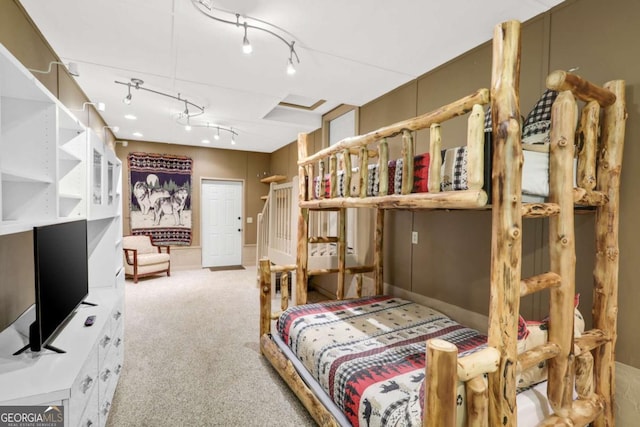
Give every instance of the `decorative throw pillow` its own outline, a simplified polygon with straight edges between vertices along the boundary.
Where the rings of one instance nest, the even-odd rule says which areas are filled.
[[[518,354],[536,347],[547,342],[548,336],[548,317],[541,322],[537,321],[527,321],[520,315],[518,329]],[[535,366],[522,372],[516,379],[518,388],[527,388],[547,379],[547,366],[546,362],[542,362]],[[583,317],[578,309],[580,295],[576,294],[574,301],[574,337],[580,337],[584,332],[585,326]]]
[[[441,191],[466,190],[468,189],[467,157],[467,146],[457,147],[444,150],[441,174]]]
[[[379,186],[378,165],[376,164],[368,164],[368,173],[367,192],[367,196],[371,197],[372,196],[377,196],[379,192]]]
[[[531,111],[527,116],[524,123],[522,138],[522,143],[537,144],[549,143],[549,134],[551,122],[551,111],[553,103],[557,97],[558,92],[547,89],[536,103]]]
[[[430,153],[425,153],[414,156],[414,172],[413,187],[412,192],[415,193],[424,192],[428,192],[428,177],[429,173]]]
[[[350,185],[351,193],[351,197],[358,197],[360,192],[360,171],[359,167],[353,168]]]
[[[395,190],[395,186],[396,166],[396,160],[389,160],[388,165],[388,193],[386,194],[394,194]]]
[[[404,159],[400,158],[396,160],[396,167],[394,179],[394,193],[397,194],[401,194],[402,190],[402,176],[403,164],[403,160]]]
[[[337,184],[337,193],[336,197],[344,197],[345,193],[344,188],[345,188],[344,184],[345,178],[345,174],[344,170],[339,170],[337,174],[338,183]]]

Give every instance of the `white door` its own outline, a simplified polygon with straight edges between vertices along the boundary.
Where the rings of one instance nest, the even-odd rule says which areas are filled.
[[[202,267],[237,266],[241,265],[242,255],[242,205],[243,183],[239,181],[209,180],[202,180],[201,196],[202,200],[201,206],[202,248]]]

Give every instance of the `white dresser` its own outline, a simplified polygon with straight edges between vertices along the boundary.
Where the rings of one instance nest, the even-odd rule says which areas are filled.
[[[48,349],[34,354],[28,350],[15,357],[13,353],[28,343],[28,326],[33,321],[34,312],[28,311],[10,327],[0,333],[0,405],[43,405],[47,404],[64,406],[65,426],[105,426],[107,418],[124,358],[124,312],[122,287],[92,289],[87,300],[98,306],[82,305],[51,344],[67,353],[59,354]],[[90,328],[83,325],[88,315],[96,315],[95,323]]]

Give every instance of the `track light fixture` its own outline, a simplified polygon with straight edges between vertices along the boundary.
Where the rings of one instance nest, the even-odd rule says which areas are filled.
[[[131,86],[128,86],[128,92],[123,101],[124,104],[129,105],[131,104],[132,97],[131,92]],[[132,81],[134,80],[133,78]],[[138,80],[140,79],[135,79]]]
[[[79,77],[78,65],[74,62],[69,62],[68,64],[58,61],[51,61],[48,65],[48,70],[43,70],[29,69],[29,71],[36,73],[47,74],[51,72],[53,64],[65,65],[66,68],[69,74],[75,77]]]
[[[132,102],[132,98],[131,89],[141,90],[174,99],[184,103],[185,108],[183,113],[180,114],[189,117],[195,117],[204,114],[204,106],[199,106],[189,101],[185,98],[182,98],[179,93],[175,95],[143,87],[144,81],[138,78],[131,78],[130,82],[125,82],[115,81],[116,84],[127,86],[127,94],[123,100],[124,103],[128,105]],[[198,111],[192,112],[188,111],[190,106]]]
[[[221,131],[230,133],[231,137],[230,141],[233,146],[237,143],[235,139],[239,134],[236,130],[231,127],[226,127],[209,123],[210,122],[202,123],[195,123],[191,122],[189,116],[183,116],[178,118],[177,123],[180,125],[184,126],[185,130],[189,131],[194,127],[211,129],[215,131],[213,135],[213,139],[217,141],[220,140],[221,135]]]
[[[233,25],[237,27],[242,27],[244,31],[243,44],[242,48],[244,53],[248,54],[252,52],[252,47],[249,41],[247,33],[248,29],[262,31],[275,37],[287,45],[289,49],[289,57],[287,65],[287,74],[291,75],[295,74],[294,57],[298,65],[300,61],[294,46],[295,41],[289,41],[273,30],[277,30],[282,33],[287,33],[278,27],[265,21],[251,18],[257,25],[251,24],[247,21],[247,17],[242,17],[243,21],[241,23],[241,14],[235,13],[236,21],[228,20],[213,15],[214,12],[226,12],[217,8],[212,5],[212,0],[190,0],[197,10],[209,18],[222,23]]]
[[[251,54],[253,50],[252,46],[249,41],[247,35],[247,24],[245,21],[244,25],[244,29],[243,48],[243,52],[246,54]]]

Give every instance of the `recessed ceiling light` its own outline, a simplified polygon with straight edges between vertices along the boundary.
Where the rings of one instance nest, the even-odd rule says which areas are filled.
[[[209,142],[211,141],[207,139],[203,139],[202,142],[202,143],[207,144],[211,143]]]
[[[135,132],[131,135],[138,137],[142,137],[144,135],[140,132]]]
[[[135,120],[138,118],[135,115],[131,114],[127,114],[123,117],[129,120]]]

